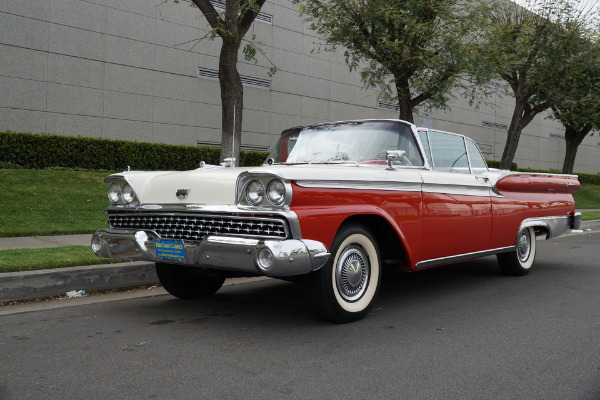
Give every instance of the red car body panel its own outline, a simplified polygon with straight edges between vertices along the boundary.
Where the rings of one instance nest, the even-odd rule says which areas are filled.
[[[415,270],[417,262],[451,256],[513,246],[521,223],[528,218],[568,215],[574,215],[575,205],[572,194],[580,185],[575,177],[552,177],[540,175],[526,175],[514,174],[500,179],[495,185],[499,195],[481,196],[439,193],[353,189],[308,188],[293,184],[294,199],[290,208],[298,215],[303,238],[319,241],[330,247],[336,232],[345,220],[357,215],[377,215],[384,219],[393,227],[403,244],[407,256],[409,269]]]

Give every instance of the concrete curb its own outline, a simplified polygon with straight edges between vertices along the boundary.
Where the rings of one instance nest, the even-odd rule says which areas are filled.
[[[96,291],[143,285],[149,285],[158,284],[154,263],[144,262],[125,262],[127,263],[107,264],[53,269],[49,270],[16,272],[0,274],[0,302],[5,302],[52,296],[64,295],[69,291],[75,290]],[[589,230],[595,231],[600,230],[600,220],[593,220],[589,221],[582,221],[580,229],[584,231]]]
[[[154,263],[142,262],[129,262],[125,263],[109,264],[54,269],[48,270],[5,273],[0,275],[0,302],[28,299],[47,296],[64,295],[69,291],[78,290],[92,291],[118,288],[132,286],[158,284],[158,279],[155,272]]]
[[[600,228],[600,220],[591,220],[587,221],[582,221],[581,224],[580,229],[584,230],[588,229],[595,230],[599,230]]]

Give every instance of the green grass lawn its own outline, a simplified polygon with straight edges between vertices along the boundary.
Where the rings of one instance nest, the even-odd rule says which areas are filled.
[[[73,246],[69,247],[5,250],[0,251],[0,273],[7,272],[27,271],[89,265],[115,263],[128,261],[129,260],[99,258],[92,253],[90,246]]]
[[[109,204],[106,193],[108,189],[102,180],[110,173],[102,172],[93,172],[48,170],[0,169],[0,237],[93,233],[98,228],[107,226],[104,210]]]
[[[574,192],[574,196],[576,204],[576,208],[581,209],[600,209],[600,185],[582,185],[578,190]]]
[[[600,219],[600,211],[593,211],[591,212],[583,212],[582,215],[582,220],[584,221]]]

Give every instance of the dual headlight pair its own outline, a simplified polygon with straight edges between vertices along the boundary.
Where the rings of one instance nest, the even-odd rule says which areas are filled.
[[[124,182],[122,183],[114,182],[110,184],[108,191],[108,199],[113,205],[121,202],[125,204],[130,204],[136,199],[135,194],[132,187],[128,183]]]
[[[285,201],[286,189],[284,182],[278,178],[274,178],[267,183],[265,191],[265,185],[260,180],[256,179],[251,180],[246,186],[246,199],[249,204],[253,206],[258,206],[262,204],[266,198],[269,203],[274,206],[279,206],[283,205]]]

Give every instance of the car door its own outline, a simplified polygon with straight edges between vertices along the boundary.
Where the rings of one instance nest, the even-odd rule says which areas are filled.
[[[492,223],[491,194],[491,185],[483,173],[487,171],[487,167],[475,143],[461,135],[431,130],[420,130],[419,135],[432,170],[421,172],[423,182],[422,187],[423,214],[422,225],[423,230],[421,258],[421,267],[454,261],[452,257],[489,249]]]

